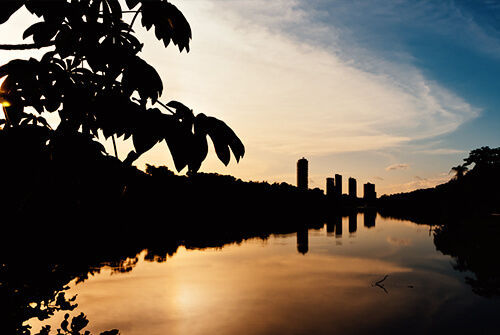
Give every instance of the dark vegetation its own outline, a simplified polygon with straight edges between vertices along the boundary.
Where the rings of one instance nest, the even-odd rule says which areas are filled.
[[[448,182],[434,188],[417,190],[412,192],[396,194],[388,196],[382,196],[377,203],[379,211],[383,215],[400,217],[418,222],[433,224],[439,224],[445,221],[452,221],[457,218],[488,216],[492,214],[500,214],[500,148],[483,147],[471,151],[468,157],[464,159],[464,164],[451,168],[456,174],[454,178]]]
[[[58,217],[78,216],[79,212],[91,213],[90,217],[97,218],[104,207],[113,206],[132,176],[128,175],[127,167],[141,155],[158,143],[165,141],[171,153],[178,171],[187,168],[190,173],[197,173],[208,152],[207,137],[211,138],[218,158],[227,166],[232,152],[237,161],[244,156],[244,146],[234,132],[222,121],[202,113],[195,115],[192,110],[176,100],[164,104],[158,100],[163,90],[162,80],[154,68],[139,56],[143,45],[134,35],[133,26],[137,19],[147,30],[154,28],[155,36],[167,47],[171,42],[181,50],[189,51],[191,29],[183,14],[173,5],[166,1],[126,0],[129,11],[123,11],[118,0],[44,1],[18,1],[1,2],[0,24],[5,23],[17,10],[27,10],[42,20],[24,30],[23,38],[32,38],[34,43],[18,47],[50,48],[39,60],[32,58],[28,60],[15,59],[0,67],[0,78],[4,79],[0,89],[0,98],[5,118],[0,121],[0,173],[4,179],[1,202],[13,216]],[[116,138],[132,139],[134,148],[123,161],[117,159]],[[105,151],[98,138],[111,139],[115,147],[114,158]],[[58,115],[60,121],[57,125],[49,124],[45,117],[49,114]],[[123,15],[130,15],[130,24],[124,21]],[[17,46],[0,46],[12,50]]]

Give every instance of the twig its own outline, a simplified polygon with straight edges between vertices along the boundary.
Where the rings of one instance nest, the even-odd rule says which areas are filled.
[[[383,279],[375,283],[375,285],[379,286],[380,284],[381,283],[386,280],[386,279],[388,276],[387,274]]]
[[[371,287],[376,286],[384,290],[385,293],[388,294],[388,292],[385,288],[383,284],[380,284],[385,281],[388,276],[387,274],[383,279],[377,282]]]

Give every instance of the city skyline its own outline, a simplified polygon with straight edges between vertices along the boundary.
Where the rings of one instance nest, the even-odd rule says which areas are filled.
[[[374,184],[368,182],[361,185],[363,193],[358,192],[357,179],[350,176],[344,183],[343,181],[343,176],[337,173],[332,177],[325,177],[325,195],[338,198],[345,195],[349,196],[351,198],[358,199],[358,193],[360,198],[373,199],[377,197]],[[309,169],[309,161],[304,157],[303,157],[297,161],[296,180],[296,187],[302,190],[306,190],[309,189],[309,177],[308,173]],[[347,193],[344,193],[343,190],[347,190]],[[344,184],[346,184],[347,188],[344,188]]]

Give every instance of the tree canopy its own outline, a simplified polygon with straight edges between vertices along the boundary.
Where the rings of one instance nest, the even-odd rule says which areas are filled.
[[[192,35],[189,23],[177,7],[165,0],[125,0],[126,12],[133,14],[129,23],[124,21],[122,3],[117,0],[72,0],[36,1],[18,0],[2,2],[0,13],[0,24],[6,23],[15,12],[24,8],[41,20],[28,27],[21,36],[25,39],[32,39],[34,43],[15,46],[0,46],[4,49],[45,48],[49,50],[39,59],[15,59],[0,67],[0,78],[4,78],[0,91],[0,97],[5,117],[0,123],[3,127],[0,139],[0,147],[4,149],[13,143],[12,139],[22,134],[23,141],[30,139],[42,147],[47,144],[50,151],[59,139],[68,146],[77,141],[84,142],[96,152],[104,152],[104,148],[94,141],[101,135],[115,143],[115,137],[132,138],[134,148],[124,161],[130,164],[156,144],[164,140],[168,146],[178,172],[187,166],[190,172],[198,171],[208,152],[207,136],[211,137],[217,157],[226,165],[230,162],[231,151],[238,162],[246,152],[244,146],[233,130],[220,120],[202,113],[195,115],[192,109],[175,100],[164,104],[158,100],[163,92],[163,82],[157,71],[140,56],[143,45],[134,34],[133,26],[137,21],[148,30],[154,30],[155,37],[167,47],[172,43],[182,52],[191,50],[189,46]],[[54,130],[44,118],[48,113],[58,113],[60,122]]]

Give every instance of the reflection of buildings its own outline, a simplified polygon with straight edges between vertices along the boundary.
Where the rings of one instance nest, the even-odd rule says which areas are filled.
[[[308,251],[308,229],[306,225],[302,225],[298,228],[297,233],[297,249],[299,253],[306,254]]]
[[[308,163],[307,159],[303,158],[298,160],[297,165],[297,187],[302,190],[307,190],[308,188]]]
[[[327,235],[330,236],[336,235],[334,236],[340,237],[342,234],[342,215],[339,213],[333,213],[332,215],[327,222],[326,228],[327,230]]]
[[[334,221],[335,232],[335,236],[337,237],[341,237],[343,232],[342,221],[342,216],[339,216],[337,220]]]
[[[357,198],[357,180],[351,177],[348,180],[348,187],[349,197],[354,199]]]
[[[351,212],[349,216],[349,233],[355,233],[357,230],[357,212]]]
[[[376,217],[377,212],[374,210],[366,210],[364,213],[364,226],[368,228],[375,227]]]

